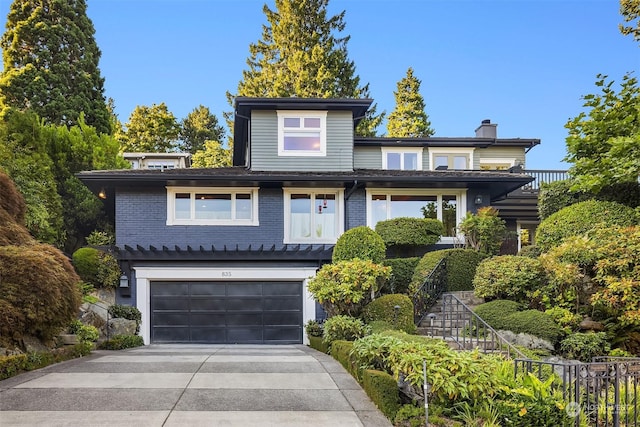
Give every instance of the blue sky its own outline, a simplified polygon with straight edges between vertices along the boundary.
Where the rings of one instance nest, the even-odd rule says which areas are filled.
[[[582,111],[582,95],[596,92],[596,74],[602,73],[619,82],[626,72],[640,69],[640,46],[629,37],[621,36],[617,27],[622,21],[617,0],[331,0],[329,11],[335,13],[345,10],[346,34],[352,36],[347,48],[362,82],[370,84],[370,93],[380,111],[393,111],[396,84],[411,66],[422,83],[421,90],[436,137],[471,136],[483,118],[498,124],[498,137],[540,138],[542,143],[528,154],[528,169],[564,169],[566,121]],[[96,39],[102,52],[100,68],[105,81],[105,95],[114,99],[119,117],[125,123],[135,106],[164,102],[179,120],[200,104],[207,106],[223,123],[222,112],[231,110],[224,92],[234,92],[246,66],[249,44],[258,41],[266,18],[262,11],[264,0],[88,0],[88,13],[96,29]],[[3,29],[11,1],[0,0],[0,18]],[[267,0],[272,9],[275,1]]]

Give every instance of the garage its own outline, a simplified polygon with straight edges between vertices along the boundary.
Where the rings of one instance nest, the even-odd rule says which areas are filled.
[[[150,340],[154,343],[286,344],[302,343],[303,308],[303,286],[301,281],[151,281],[149,287],[150,295]]]

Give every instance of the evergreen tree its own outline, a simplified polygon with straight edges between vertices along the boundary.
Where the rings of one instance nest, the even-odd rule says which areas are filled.
[[[208,107],[200,105],[188,114],[186,118],[182,120],[180,134],[182,141],[181,150],[185,152],[194,153],[198,151],[205,150],[205,143],[208,141],[215,141],[219,142],[223,140],[225,133],[224,128],[220,125],[216,116],[211,113]]]
[[[387,124],[387,136],[392,137],[431,137],[435,132],[431,127],[431,124],[425,111],[425,104],[424,99],[419,92],[421,81],[414,76],[412,67],[408,68],[406,76],[397,83],[397,91],[394,91],[396,104],[395,108],[389,116]]]
[[[344,11],[334,16],[328,16],[327,9],[329,0],[275,0],[275,10],[271,10],[266,4],[263,9],[269,23],[263,26],[262,39],[249,45],[250,54],[247,63],[250,69],[243,71],[243,80],[239,82],[236,96],[263,97],[342,98],[369,98],[368,84],[360,86],[360,77],[355,74],[355,63],[348,58],[347,45],[350,37],[335,35],[345,30]],[[375,135],[375,127],[380,124],[382,116],[375,116],[375,105],[358,128],[360,134]],[[227,92],[228,97],[231,103],[234,96]]]
[[[180,126],[175,116],[168,109],[164,102],[160,104],[154,104],[150,107],[146,106],[137,106],[131,114],[128,121],[125,125],[125,130],[121,137],[121,151],[126,152],[174,152],[179,146],[178,142],[180,131]]]
[[[100,54],[94,36],[95,30],[86,13],[86,0],[14,0],[7,17],[6,31],[0,39],[0,46],[3,52],[3,70],[0,74],[0,105],[3,109],[14,108],[21,110],[31,109],[47,122],[57,125],[77,125],[80,114],[84,111],[86,123],[94,127],[101,133],[110,133],[109,114],[104,96],[103,80],[98,69]]]

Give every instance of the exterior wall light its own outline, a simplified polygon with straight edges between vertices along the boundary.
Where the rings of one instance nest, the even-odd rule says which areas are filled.
[[[122,288],[129,288],[129,278],[124,274],[123,273],[120,277],[119,282],[119,287]]]
[[[474,201],[476,205],[481,205],[483,202],[483,196],[481,195],[476,195],[476,196]]]

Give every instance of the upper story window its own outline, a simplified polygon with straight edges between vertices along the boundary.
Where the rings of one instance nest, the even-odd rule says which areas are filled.
[[[441,168],[445,167],[449,169],[465,170],[472,169],[473,161],[473,148],[430,148],[429,150],[430,166],[431,170],[435,170],[439,167]]]
[[[175,162],[171,161],[148,161],[146,165],[147,170],[148,169],[154,169],[158,170],[173,169],[175,168]]]
[[[285,214],[284,223],[284,243],[335,243],[338,236],[342,233],[344,228],[341,213],[344,209],[343,190],[329,189],[316,189],[312,190],[294,188],[284,189],[284,210]]]
[[[392,170],[422,170],[422,148],[382,148],[383,169]]]
[[[167,225],[258,225],[258,188],[221,188],[167,187]]]
[[[326,111],[278,111],[278,156],[326,156]]]

